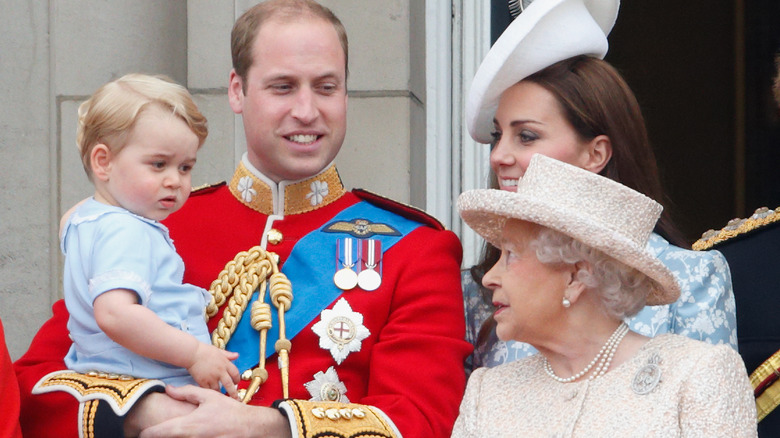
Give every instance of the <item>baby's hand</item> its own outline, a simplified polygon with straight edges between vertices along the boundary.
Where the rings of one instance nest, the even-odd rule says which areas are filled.
[[[237,367],[230,361],[238,358],[238,353],[225,351],[213,346],[202,343],[198,343],[193,362],[187,369],[194,379],[201,387],[213,389],[219,392],[221,383],[230,397],[238,400],[238,395],[236,383],[239,381],[239,373]]]

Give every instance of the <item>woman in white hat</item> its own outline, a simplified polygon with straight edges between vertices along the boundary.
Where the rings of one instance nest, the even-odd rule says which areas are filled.
[[[617,17],[619,0],[534,0],[510,25],[490,50],[474,78],[466,105],[466,118],[470,134],[477,141],[491,144],[491,167],[497,179],[494,187],[513,192],[533,153],[541,153],[608,177],[657,200],[663,199],[657,168],[639,106],[631,90],[616,70],[601,59],[607,52],[607,36]],[[668,305],[645,308],[627,322],[631,329],[647,336],[673,332],[714,344],[729,344],[736,350],[736,312],[730,274],[724,257],[717,251],[696,252],[681,248],[688,245],[664,213],[649,240],[649,247],[676,275],[682,287],[681,299]],[[469,367],[492,366],[525,357],[535,351],[529,344],[498,341],[488,317],[493,310],[479,286],[482,276],[498,259],[498,251],[488,246],[482,262],[464,274],[463,282],[467,324],[467,336],[476,348]]]
[[[650,338],[629,330],[623,320],[647,305],[674,303],[680,292],[674,276],[645,246],[662,210],[661,204],[611,179],[536,153],[514,192],[489,189],[466,191],[457,203],[464,222],[501,251],[500,259],[483,278],[483,284],[492,291],[499,339],[531,343],[541,354],[492,368],[480,368],[472,372],[452,437],[553,436],[557,437],[628,436],[702,436],[756,437],[756,412],[750,384],[740,356],[727,345],[715,346],[670,333]]]

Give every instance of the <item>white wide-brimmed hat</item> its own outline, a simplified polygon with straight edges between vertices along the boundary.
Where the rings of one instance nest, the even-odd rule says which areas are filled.
[[[671,271],[647,249],[647,241],[663,209],[659,203],[640,193],[612,180],[594,173],[536,153],[532,158],[523,178],[518,181],[517,192],[488,189],[471,190],[461,194],[458,200],[460,215],[469,226],[493,245],[500,248],[503,229],[507,219],[525,220],[561,232],[643,273],[652,279],[656,285],[647,298],[647,305],[667,304],[676,301],[680,293],[679,287]]]
[[[588,55],[602,59],[606,55],[608,47],[607,36],[615,23],[619,7],[619,0],[534,0],[507,28],[494,44],[481,64],[472,82],[465,109],[467,127],[472,138],[479,143],[490,143],[494,117],[501,94],[510,87],[525,78],[557,62],[579,55]]]

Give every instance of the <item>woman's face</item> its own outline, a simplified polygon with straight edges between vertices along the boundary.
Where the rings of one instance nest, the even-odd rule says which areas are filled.
[[[493,142],[490,157],[491,168],[497,177],[500,190],[516,191],[518,180],[523,176],[533,154],[539,153],[576,166],[585,168],[589,161],[590,144],[582,139],[566,119],[562,109],[553,94],[538,84],[526,81],[521,81],[505,91],[501,96],[494,120]]]
[[[508,220],[502,232],[501,255],[499,260],[483,278],[483,285],[493,291],[492,301],[496,309],[494,316],[497,324],[496,331],[500,340],[516,340],[538,345],[554,334],[553,322],[560,319],[558,314],[563,311],[562,302],[563,295],[570,281],[572,271],[569,266],[561,264],[544,264],[539,261],[530,243],[537,237],[540,227],[529,222],[517,220]]]

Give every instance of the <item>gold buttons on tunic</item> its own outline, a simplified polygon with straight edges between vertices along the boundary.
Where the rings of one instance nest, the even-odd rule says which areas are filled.
[[[276,229],[272,229],[267,232],[267,240],[269,244],[275,245],[279,244],[282,241],[283,237],[282,233],[278,230]]]
[[[342,419],[346,420],[357,419],[363,419],[366,415],[364,411],[358,408],[330,408],[326,409],[322,407],[316,407],[311,409],[311,413],[315,418],[322,419],[327,418],[333,421],[336,421]]]

